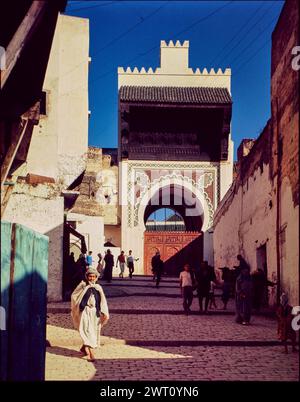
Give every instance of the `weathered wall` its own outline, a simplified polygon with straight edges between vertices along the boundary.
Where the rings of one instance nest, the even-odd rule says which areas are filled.
[[[80,195],[76,201],[74,207],[72,208],[72,212],[94,216],[103,216],[105,224],[114,225],[119,224],[118,213],[118,165],[111,166],[111,156],[103,154],[101,148],[93,147],[89,147],[88,150],[86,168],[81,183],[75,189],[80,190]]]
[[[89,26],[89,20],[81,18],[59,15],[53,41],[43,89],[47,93],[46,100],[46,115],[41,117],[39,124],[34,130],[28,154],[27,165],[28,172],[51,177],[61,181],[67,186],[85,169],[85,159],[88,143],[88,76]]]
[[[253,270],[257,268],[257,249],[262,245],[266,244],[267,256],[268,276],[270,280],[277,280],[277,248],[276,243],[277,229],[276,225],[277,215],[277,182],[271,178],[271,163],[274,156],[271,151],[272,141],[272,126],[270,121],[261,135],[254,143],[249,153],[239,152],[238,174],[235,181],[221,202],[214,216],[214,261],[217,268],[225,266],[232,268],[237,264],[236,256],[240,253],[244,255]],[[299,252],[297,244],[298,232],[298,208],[293,207],[292,197],[290,185],[287,178],[281,188],[281,204],[280,208],[281,230],[280,250],[281,260],[281,285],[282,289],[289,292],[291,301],[295,304],[297,303],[299,278],[298,269],[298,262]],[[275,303],[275,298],[269,301]]]
[[[48,281],[48,300],[53,301],[60,300],[62,295],[62,275],[63,253],[63,228],[64,202],[63,198],[59,196],[61,190],[54,184],[40,184],[33,186],[23,182],[17,183],[11,196],[3,217],[4,220],[21,224],[26,226],[38,232],[49,236],[49,258]]]
[[[273,157],[271,167],[271,176],[275,185],[279,187],[279,195],[280,212],[279,216],[281,271],[282,288],[289,292],[291,300],[299,305],[299,245],[298,241],[299,235],[299,110],[299,71],[292,69],[292,49],[299,44],[299,0],[286,0],[284,6],[272,36],[271,92],[272,101],[271,108],[273,129],[272,146],[272,154],[280,157]]]
[[[289,292],[290,302],[295,305],[299,305],[299,246],[298,242],[299,234],[299,189],[298,185],[299,177],[299,73],[292,69],[291,63],[292,57],[291,52],[293,47],[297,45],[299,34],[299,2],[295,0],[286,0],[272,37],[271,100],[271,118],[263,132],[246,153],[240,146],[238,172],[234,183],[217,209],[214,219],[214,240],[215,266],[220,267],[227,265],[231,267],[237,263],[236,258],[237,253],[243,253],[253,269],[257,267],[257,249],[261,244],[266,244],[267,253],[268,275],[271,280],[276,279],[278,266],[280,267],[280,291]],[[281,263],[277,264],[277,255]]]
[[[299,205],[299,193],[298,189],[299,177],[299,71],[295,71],[292,67],[292,49],[299,44],[299,2],[296,0],[288,0],[285,5],[272,36],[271,94],[272,98],[271,107],[273,127],[273,136],[272,151],[275,156],[278,152],[279,139],[282,141],[282,153],[281,174],[283,180],[286,176],[290,182],[293,198],[294,206]],[[277,158],[274,158],[272,165],[272,177],[277,176]]]
[[[289,295],[290,299],[294,305],[299,304],[299,227],[299,205],[294,208],[293,205],[294,202],[291,183],[285,178],[281,186],[281,202],[282,206],[281,211],[281,242],[281,277],[282,287]]]
[[[64,200],[60,193],[85,169],[88,137],[88,91],[87,87],[88,77],[89,20],[59,14],[51,50],[43,88],[46,93],[46,115],[42,116],[38,125],[34,129],[26,163],[13,174],[15,178],[32,174],[39,176],[45,176],[52,179],[55,183],[33,184],[25,183],[22,179],[17,182],[5,211],[4,219],[22,224],[49,236],[49,261],[48,294],[49,300],[61,300],[62,294]]]
[[[104,230],[105,242],[108,241],[109,241],[117,247],[121,247],[121,226],[119,225],[105,225]]]
[[[102,170],[102,149],[94,147],[89,147],[87,155],[86,164],[86,168],[79,183],[74,189],[80,192],[79,196],[76,200],[74,205],[72,208],[72,213],[84,214],[90,216],[102,216],[103,212],[102,204],[98,201],[97,196],[98,191],[101,189],[101,183],[99,179],[99,174]]]
[[[244,185],[240,185],[235,193],[233,188],[233,194],[228,195],[228,200],[224,200],[220,205],[215,216],[214,242],[215,260],[215,266],[218,268],[225,266],[232,267],[239,264],[235,257],[240,253],[243,254],[253,270],[257,268],[256,251],[263,244],[267,244],[268,267],[272,269],[276,272],[276,229],[275,225],[276,217],[276,210],[274,206],[275,195],[269,177],[269,166],[264,164],[262,172],[260,168],[255,170],[253,176],[250,176]],[[273,271],[269,271],[269,276],[272,276]],[[226,207],[225,201],[229,203]]]
[[[118,198],[119,176],[118,165],[111,166],[111,156],[103,154],[102,167],[101,173],[98,175],[101,185],[97,193],[97,199],[102,203],[104,221],[105,225],[116,225],[120,223]]]
[[[111,156],[104,154],[101,148],[93,147],[89,147],[88,150],[86,168],[80,183],[74,189],[79,191],[80,194],[75,203],[68,216],[68,221],[76,221],[76,229],[86,237],[87,249],[93,251],[94,261],[98,260],[96,256],[98,252],[104,253],[104,244],[108,236],[114,238],[111,242],[115,243],[115,237],[117,242],[116,246],[120,246],[120,230],[118,214],[118,165],[111,166]]]

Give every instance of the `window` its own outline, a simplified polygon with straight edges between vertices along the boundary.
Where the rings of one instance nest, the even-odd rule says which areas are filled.
[[[47,93],[44,91],[43,90],[41,95],[40,102],[40,113],[41,115],[45,115],[46,117],[47,113],[46,103],[47,101]]]

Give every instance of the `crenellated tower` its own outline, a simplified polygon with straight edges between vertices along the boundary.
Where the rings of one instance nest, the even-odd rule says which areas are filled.
[[[208,71],[205,67],[202,71],[198,68],[194,70],[189,67],[189,41],[185,41],[181,44],[179,40],[174,44],[173,40],[167,44],[163,39],[160,43],[160,66],[154,69],[150,67],[146,70],[143,66],[140,70],[136,67],[118,67],[118,84],[119,88],[122,86],[164,86],[213,87],[219,87],[226,88],[231,94],[231,68],[226,68],[223,72],[220,68],[216,70],[212,68]]]
[[[232,183],[233,163],[233,144],[231,140],[230,129],[232,103],[230,85],[231,69],[192,69],[189,65],[189,41],[166,43],[163,39],[160,43],[160,64],[157,68],[118,67],[119,109],[119,149],[122,216],[122,249],[133,249],[136,256],[140,257],[143,263],[137,270],[141,273],[148,273],[151,256],[155,247],[160,250],[167,264],[167,271],[174,273],[181,262],[177,259],[186,253],[186,258],[192,264],[197,263],[189,258],[203,258],[212,263],[212,230],[213,215],[217,205]],[[147,219],[164,205],[174,210],[184,221],[186,232],[182,237],[174,233],[154,235],[147,233],[146,226]],[[191,233],[196,233],[197,241],[190,240]],[[196,200],[195,209],[191,212],[189,206]],[[186,244],[184,239],[189,239],[190,247]]]

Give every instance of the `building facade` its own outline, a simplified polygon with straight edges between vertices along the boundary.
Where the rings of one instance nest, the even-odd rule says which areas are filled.
[[[62,296],[64,219],[65,197],[64,191],[85,168],[86,162],[88,135],[88,79],[89,51],[89,20],[59,14],[57,21],[43,87],[43,99],[41,103],[40,119],[38,124],[34,127],[26,161],[14,172],[13,177],[15,184],[3,216],[3,220],[22,224],[49,237],[48,300],[61,300]]]
[[[211,231],[214,211],[231,184],[233,168],[233,144],[231,139],[230,128],[232,102],[230,94],[230,68],[223,71],[194,70],[188,66],[189,41],[167,43],[161,40],[160,49],[160,66],[154,70],[118,68],[119,108],[119,161],[122,247],[127,253],[130,248],[139,260],[135,268],[138,274],[148,273],[150,258],[156,250],[160,251],[165,262],[174,259],[174,255],[182,253],[193,240],[187,237],[193,233],[202,239],[192,252],[186,252],[189,258],[193,254],[199,261],[203,258],[213,264],[212,235]],[[182,233],[157,234],[146,244],[145,230],[147,221],[151,214],[163,207],[170,207],[184,219],[186,231]],[[182,262],[174,261],[175,266],[166,271],[175,274]]]
[[[299,72],[292,65],[293,54],[292,49],[299,44],[299,2],[292,0],[288,0],[284,5],[280,16],[272,35],[271,84],[271,117],[262,133],[257,140],[243,140],[238,151],[237,177],[221,202],[214,216],[214,256],[216,268],[227,266],[231,268],[237,264],[236,255],[243,254],[250,264],[252,270],[259,268],[263,269],[268,278],[277,283],[277,288],[270,289],[269,300],[270,304],[278,302],[280,293],[284,291],[288,293],[292,304],[299,305],[299,189]]]

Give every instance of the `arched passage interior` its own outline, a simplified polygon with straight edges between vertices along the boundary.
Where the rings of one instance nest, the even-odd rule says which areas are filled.
[[[158,189],[150,199],[145,209],[144,216],[144,221],[146,229],[144,236],[144,272],[151,275],[151,260],[156,251],[160,251],[161,256],[165,264],[165,270],[168,275],[178,275],[183,268],[184,262],[194,266],[202,261],[203,255],[203,236],[201,231],[204,219],[204,213],[202,205],[200,201],[190,189],[176,184],[171,184]],[[175,214],[179,216],[184,224],[182,230],[168,230],[168,225],[166,225],[159,230],[153,230],[153,225],[149,224],[149,218],[155,213],[167,208],[173,210]]]

